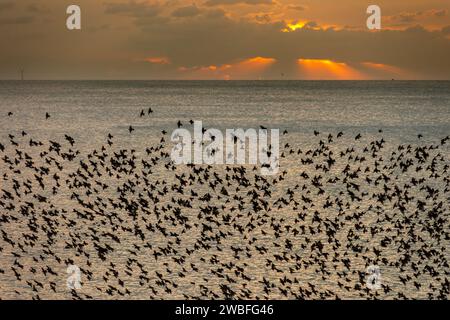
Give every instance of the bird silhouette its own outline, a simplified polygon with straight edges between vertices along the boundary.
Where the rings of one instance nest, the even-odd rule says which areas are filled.
[[[407,144],[389,140],[380,134],[372,135],[355,132],[311,132],[307,145],[290,139],[279,148],[287,167],[275,175],[263,176],[254,164],[199,165],[193,164],[176,166],[170,156],[172,145],[163,139],[170,128],[158,129],[157,138],[141,149],[108,133],[91,149],[82,149],[82,139],[70,132],[42,141],[29,132],[13,131],[1,138],[0,149],[0,253],[0,298],[131,299],[135,298],[210,299],[328,299],[351,298],[377,299],[382,298],[405,299],[412,298],[449,299],[448,265],[450,194],[448,147],[449,136],[434,140],[429,138]],[[82,290],[72,290],[60,284],[67,275],[67,267],[79,266]],[[376,265],[383,272],[379,290],[369,289],[367,268]],[[181,118],[173,127],[182,127]]]

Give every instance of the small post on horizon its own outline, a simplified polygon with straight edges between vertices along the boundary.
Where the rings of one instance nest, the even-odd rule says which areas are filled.
[[[21,69],[21,81],[25,80],[24,79],[24,69]]]

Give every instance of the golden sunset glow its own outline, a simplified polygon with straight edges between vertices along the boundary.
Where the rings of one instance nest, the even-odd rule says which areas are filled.
[[[245,60],[240,63],[240,65],[244,66],[263,67],[267,66],[276,62],[276,59],[270,58],[261,57],[257,56],[259,57],[250,58]]]
[[[367,62],[363,62],[362,65],[370,68],[377,69],[393,73],[401,73],[402,71],[400,68],[393,66],[385,64],[379,63]]]
[[[59,0],[0,0],[0,36],[2,43],[0,58],[0,79],[20,79],[20,70],[25,69],[27,79],[231,79],[273,79],[284,80],[307,79],[448,79],[450,75],[450,64],[446,63],[450,54],[450,0],[421,0],[399,1],[380,0],[377,4],[382,10],[381,30],[370,30],[367,26],[367,4],[354,0],[342,2],[330,0],[317,1],[279,0],[118,0],[98,1],[78,0],[82,12],[81,31],[68,31],[65,23],[66,5]]]
[[[289,22],[287,23],[285,28],[281,30],[283,31],[281,32],[290,32],[294,31],[298,29],[302,29],[308,22],[309,21],[298,21],[296,22]]]
[[[262,57],[258,57],[250,58],[233,65],[231,76],[234,73],[237,77],[242,78],[253,77],[260,78],[263,71],[269,67],[277,61],[273,58]]]
[[[362,74],[354,68],[343,62],[338,62],[326,59],[298,59],[297,62],[300,71],[303,77],[307,79],[317,80],[322,79],[333,79],[337,80],[348,79],[352,79],[359,80],[364,79],[364,75]]]
[[[179,71],[184,73],[187,77],[195,77],[201,79],[222,79],[226,80],[237,79],[260,78],[264,70],[265,70],[276,62],[276,59],[272,58],[257,56],[233,63],[220,65],[214,65],[194,67],[182,67],[178,68]]]
[[[381,63],[367,62],[363,62],[360,64],[362,68],[365,68],[382,74],[388,76],[392,78],[413,79],[417,77],[412,73],[395,66]]]
[[[338,26],[333,24],[319,24],[313,21],[309,21],[303,20],[301,21],[294,21],[296,22],[291,21],[287,22],[285,28],[281,29],[281,32],[292,32],[301,29],[305,29],[318,31],[330,29],[331,28],[335,30],[342,30],[343,28],[342,26]]]
[[[168,58],[164,57],[148,57],[143,60],[145,61],[154,64],[170,64],[170,60]]]

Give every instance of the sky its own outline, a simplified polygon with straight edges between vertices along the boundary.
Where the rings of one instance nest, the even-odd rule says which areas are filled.
[[[26,79],[199,79],[203,80],[280,79],[330,80],[425,79],[450,79],[450,0],[442,0],[201,0],[0,0],[0,79],[19,79],[22,68]],[[66,8],[74,3],[81,8],[82,29],[69,31],[66,27]],[[366,8],[374,3],[381,8],[382,20],[381,30],[368,30]]]

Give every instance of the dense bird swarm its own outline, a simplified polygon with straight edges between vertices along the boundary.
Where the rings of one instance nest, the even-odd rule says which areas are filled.
[[[287,144],[281,148],[279,175],[261,176],[259,168],[248,165],[201,165],[173,166],[169,153],[173,143],[167,142],[166,132],[162,132],[160,143],[141,150],[116,145],[114,137],[110,134],[98,149],[85,154],[77,149],[77,141],[68,135],[49,141],[38,141],[23,132],[7,137],[0,145],[0,253],[0,298],[59,298],[162,299],[177,298],[200,299],[249,299],[422,298],[449,299],[450,189],[448,138],[426,144],[418,137],[416,144],[395,145],[384,140],[381,134],[364,142],[360,134],[352,139],[353,145],[338,144],[344,133],[327,134],[315,132],[311,136],[314,146],[305,149]],[[66,287],[67,266],[78,265],[81,271],[82,289],[70,290]],[[376,290],[368,288],[366,269],[372,265],[379,266],[381,273],[381,287]],[[128,134],[137,134],[130,125]]]

